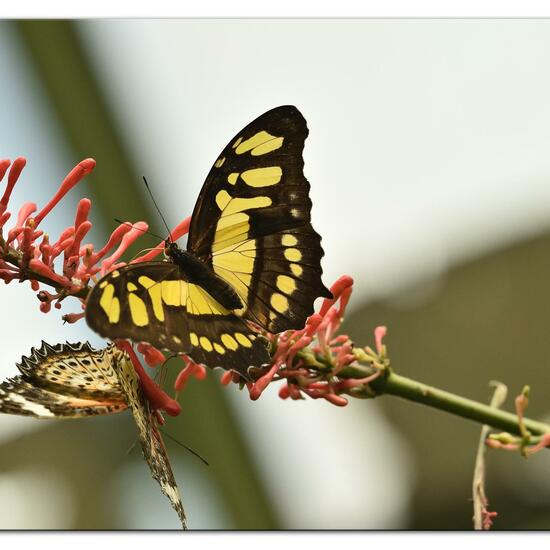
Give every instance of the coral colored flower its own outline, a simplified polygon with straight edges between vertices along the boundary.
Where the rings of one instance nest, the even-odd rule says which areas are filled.
[[[152,408],[157,411],[163,410],[168,414],[172,416],[176,416],[182,411],[179,403],[167,395],[145,372],[131,344],[125,341],[117,343],[118,347],[129,355],[135,370],[139,377],[144,391],[149,401]]]
[[[190,358],[186,356],[182,356],[183,359],[186,365],[180,372],[176,379],[175,384],[175,388],[176,392],[180,392],[184,387],[190,377],[194,377],[199,380],[203,380],[207,374],[206,369],[203,365],[193,362]]]
[[[166,361],[164,354],[154,347],[149,344],[145,343],[139,343],[137,346],[137,350],[142,354],[146,362],[149,367],[154,367],[160,365]]]
[[[279,390],[279,396],[284,399],[301,399],[305,396],[316,399],[322,398],[332,404],[339,406],[346,406],[349,400],[341,394],[352,395],[367,391],[369,383],[376,379],[382,372],[384,359],[380,357],[384,352],[382,340],[386,333],[385,327],[378,327],[374,333],[378,355],[368,348],[364,350],[357,350],[347,335],[337,333],[341,325],[352,292],[353,280],[350,276],[343,275],[331,287],[332,299],[325,299],[319,311],[308,318],[303,329],[283,333],[279,335],[266,335],[271,341],[275,349],[272,365],[253,383],[246,383],[252,400],[257,400],[271,382],[286,380],[286,384]],[[360,360],[365,360],[373,366],[381,367],[362,376],[340,376],[346,367],[357,367]],[[229,377],[225,374],[222,383],[229,383]]]
[[[87,197],[79,201],[74,218],[74,224],[66,228],[55,240],[37,227],[46,223],[48,217],[69,191],[94,169],[96,162],[91,158],[81,162],[66,176],[55,194],[36,215],[37,205],[31,202],[24,203],[19,209],[13,227],[6,227],[13,214],[9,210],[11,194],[19,180],[26,163],[25,158],[18,158],[12,164],[7,160],[0,160],[0,184],[7,177],[7,185],[0,199],[0,278],[6,283],[29,280],[32,288],[37,294],[41,312],[48,313],[53,303],[59,309],[63,300],[69,296],[80,298],[83,309],[88,290],[88,283],[93,276],[126,264],[119,261],[128,248],[147,228],[145,221],[133,224],[123,223],[114,230],[105,246],[96,253],[92,244],[81,244],[92,227],[92,223],[89,219],[92,203]],[[143,389],[153,409],[175,415],[180,413],[180,405],[165,393],[146,373],[131,345],[123,341],[120,345],[129,355],[141,381]],[[146,343],[137,346],[149,366],[157,365],[165,361],[164,354]],[[64,314],[63,318],[67,322],[73,323],[84,317],[84,312]],[[190,225],[184,221],[173,232],[180,237]],[[40,285],[47,285],[54,288],[55,292],[46,291]]]

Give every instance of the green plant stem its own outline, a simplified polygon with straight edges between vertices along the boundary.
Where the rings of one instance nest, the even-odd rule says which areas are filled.
[[[490,406],[422,383],[396,374],[390,370],[387,376],[382,376],[369,384],[376,394],[388,394],[397,396],[463,417],[521,437],[518,416],[514,414],[497,409]],[[550,425],[524,417],[524,424],[532,435],[541,435],[550,433]]]

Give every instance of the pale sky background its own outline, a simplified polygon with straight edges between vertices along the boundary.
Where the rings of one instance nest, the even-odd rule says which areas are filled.
[[[249,20],[153,21],[88,21],[80,24],[86,48],[139,173],[145,174],[152,183],[166,218],[174,225],[191,212],[203,179],[226,142],[242,127],[269,108],[288,103],[296,105],[307,119],[310,132],[305,148],[305,173],[311,184],[314,226],[323,237],[325,281],[328,286],[343,272],[355,276],[355,306],[376,299],[392,299],[412,288],[437,289],[438,281],[452,266],[550,229],[550,66],[546,57],[550,48],[550,21],[518,21]],[[234,403],[269,490],[289,527],[350,527],[360,521],[363,527],[389,528],[402,526],[416,465],[410,462],[405,444],[387,426],[375,403],[355,403],[343,410],[318,402],[281,402],[273,391],[254,404],[236,391]],[[0,62],[9,75],[0,91],[0,128],[0,156],[13,158],[22,153],[30,162],[12,203],[36,199],[38,191],[48,197],[71,166],[64,151],[66,146],[37,82],[29,74],[11,35],[0,25]],[[3,297],[13,313],[8,324],[25,323],[25,331],[10,337],[5,347],[0,375],[14,375],[14,362],[42,340],[59,341],[59,328],[40,312],[31,291],[11,285]],[[31,420],[0,417],[0,440],[36,424]],[[327,464],[339,475],[326,476],[323,502],[346,500],[346,508],[319,506],[318,480]],[[83,324],[63,330],[63,339],[96,339]],[[57,231],[72,222],[73,211],[66,208],[47,220]],[[316,461],[316,441],[335,441],[333,454]],[[15,486],[0,480],[0,500],[11,496]],[[422,301],[424,293],[413,292],[408,298]],[[3,335],[9,327],[5,317],[0,320]],[[377,474],[358,478],[358,470]],[[273,440],[284,443],[274,449]],[[388,498],[376,497],[383,490]]]

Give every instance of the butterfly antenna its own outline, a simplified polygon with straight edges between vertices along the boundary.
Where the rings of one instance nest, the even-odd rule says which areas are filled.
[[[115,222],[119,223],[120,224],[129,226],[143,232],[144,233],[149,234],[161,240],[163,240],[163,238],[156,234],[149,231],[150,230],[145,230],[135,226],[135,225],[128,222],[125,222],[117,218],[113,218]]]
[[[136,438],[127,450],[126,453],[127,455],[131,454],[134,450],[137,444],[138,440],[137,438]]]
[[[155,374],[154,379],[157,384],[162,387],[166,379],[167,373],[167,363],[172,359],[178,356],[178,354],[174,353],[165,358],[164,362],[161,364],[160,368],[157,369]]]
[[[163,430],[159,428],[159,430],[164,436],[178,444],[184,448],[192,454],[198,458],[207,466],[209,466],[209,465],[208,461],[197,452],[192,449],[179,441],[169,434]]]
[[[159,253],[162,252],[162,249],[159,249],[158,246],[157,247],[147,248],[141,250],[133,256],[131,260],[127,263],[132,263],[136,258],[140,256],[145,252],[149,252],[153,250],[159,250]]]
[[[173,242],[171,232],[161,211],[155,200],[153,195],[151,191],[145,176],[143,176],[143,180],[147,190],[152,200],[154,205],[164,224],[167,230],[168,234],[170,238],[170,242]]]

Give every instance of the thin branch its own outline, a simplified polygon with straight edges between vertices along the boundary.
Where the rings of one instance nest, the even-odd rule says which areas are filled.
[[[474,530],[481,530],[486,529],[486,518],[488,501],[485,491],[485,471],[486,440],[491,428],[487,425],[483,425],[481,432],[476,457],[472,487],[474,511]],[[507,395],[507,387],[503,384],[493,380],[490,385],[494,388],[494,393],[489,406],[497,409],[501,407],[505,400]]]
[[[396,374],[390,371],[388,376],[379,378],[369,385],[376,394],[391,394],[454,414],[492,427],[497,429],[521,436],[520,421],[517,415],[494,408],[489,405],[459,396]],[[524,417],[524,426],[534,435],[541,435],[550,433],[550,425]]]
[[[21,266],[22,262],[22,257],[20,253],[9,247],[7,252],[4,254],[0,253],[0,259],[24,271],[25,278],[28,280],[35,280],[52,287],[58,292],[60,292],[67,289],[51,279],[43,275],[36,272],[29,267],[24,268]],[[85,299],[89,293],[90,289],[86,286],[75,292],[67,295],[82,299]]]

